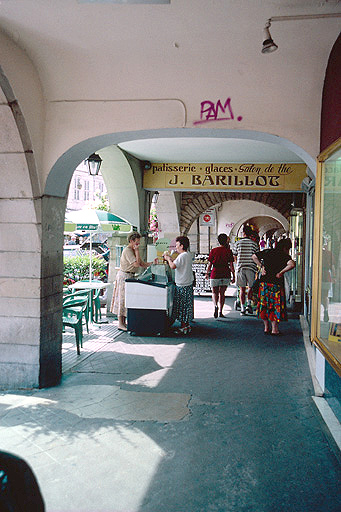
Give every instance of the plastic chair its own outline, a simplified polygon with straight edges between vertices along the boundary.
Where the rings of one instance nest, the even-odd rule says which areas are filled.
[[[90,290],[81,290],[65,296],[63,298],[63,306],[68,304],[76,299],[82,298],[86,298],[88,302],[87,301],[87,306],[84,312],[84,316],[86,325],[87,332],[89,335],[89,326],[88,328],[90,314],[89,301],[89,294]]]
[[[95,289],[93,290],[92,301],[92,305],[91,309],[92,313],[92,317],[91,320],[95,320],[95,322],[98,322],[98,316],[101,320],[102,316],[101,314],[101,310],[100,297],[99,299],[100,293],[100,289]],[[97,283],[102,283],[102,281],[97,279],[93,279],[92,282]],[[82,280],[79,282],[83,282],[88,283],[91,281],[87,280]]]
[[[80,349],[83,345],[83,315],[85,311],[88,304],[88,297],[85,298],[79,297],[69,301],[63,305],[63,326],[68,326],[74,328],[76,340],[77,354],[80,355]]]
[[[100,293],[101,290],[100,289],[96,289],[94,292],[93,301],[95,318],[95,322],[98,322],[98,316],[101,320],[102,317],[101,312]]]

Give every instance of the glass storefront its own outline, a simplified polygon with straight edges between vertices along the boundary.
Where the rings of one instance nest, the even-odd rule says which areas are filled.
[[[295,268],[289,273],[290,285],[290,295],[297,306],[301,305],[303,292],[302,286],[303,280],[303,268],[304,258],[303,245],[304,227],[303,223],[304,219],[304,212],[303,208],[293,208],[290,213],[289,230],[290,239],[292,240],[293,248],[292,246],[291,254],[296,263]]]
[[[341,253],[340,249],[341,241],[341,142],[339,141],[319,156],[317,179],[315,211],[316,216],[315,220],[316,224],[314,246],[314,261],[312,337],[315,344],[336,372],[341,376]]]

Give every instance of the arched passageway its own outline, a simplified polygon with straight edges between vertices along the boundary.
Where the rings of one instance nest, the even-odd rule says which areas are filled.
[[[3,331],[9,344],[8,358],[0,362],[3,370],[0,384],[5,387],[12,386],[50,386],[58,383],[61,376],[61,352],[62,330],[61,320],[63,260],[62,255],[64,215],[68,188],[73,172],[79,163],[92,153],[98,151],[112,158],[112,164],[104,164],[103,173],[110,190],[110,202],[115,210],[115,193],[120,206],[116,213],[129,218],[142,230],[146,230],[149,210],[149,193],[143,189],[142,178],[143,161],[116,148],[123,141],[159,137],[171,137],[240,138],[247,140],[263,140],[277,143],[296,151],[299,157],[309,165],[312,173],[315,162],[305,152],[288,141],[264,133],[235,130],[208,130],[188,129],[166,129],[106,134],[88,139],[68,149],[54,164],[47,178],[44,192],[40,191],[34,169],[34,156],[24,136],[24,123],[16,123],[13,114],[20,107],[10,97],[2,96],[3,110],[10,114],[13,130],[16,134],[4,151],[8,162],[14,157],[22,161],[16,165],[23,171],[13,175],[12,189],[7,187],[2,196],[2,208],[6,215],[6,228],[12,233],[6,238],[8,259],[3,266],[6,279],[11,281],[11,298],[6,291],[2,291],[2,303],[7,305],[10,298],[14,306],[10,314],[4,313]],[[175,216],[180,212],[180,231],[186,233],[196,216],[210,206],[227,200],[240,198],[240,193],[212,192],[200,195],[198,201],[187,192],[180,192],[174,202]],[[20,230],[14,231],[20,223],[19,217],[13,217],[13,197],[22,203],[17,212],[26,220],[24,230],[32,230],[32,236],[22,235],[24,246],[13,243]],[[263,195],[271,207],[286,215],[287,207],[280,194],[276,199]],[[15,270],[7,270],[9,261],[13,261],[14,256],[19,262]],[[19,148],[16,144],[19,124],[23,134]],[[23,335],[24,344],[17,335],[16,341],[12,337],[13,329]],[[120,160],[115,178],[113,178],[116,159]],[[131,173],[130,185],[121,178]],[[25,213],[24,203],[29,206],[30,216]],[[120,183],[127,189],[120,195]],[[25,268],[18,276],[20,265]],[[5,252],[2,256],[5,262]]]

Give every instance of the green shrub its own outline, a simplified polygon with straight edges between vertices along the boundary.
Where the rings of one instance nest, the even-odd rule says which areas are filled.
[[[80,255],[64,258],[64,283],[66,284],[70,283],[70,280],[75,281],[89,279],[90,265],[90,258],[89,254]],[[101,278],[106,277],[106,272],[107,262],[101,257],[93,256],[92,261],[92,266],[93,278],[95,276]]]

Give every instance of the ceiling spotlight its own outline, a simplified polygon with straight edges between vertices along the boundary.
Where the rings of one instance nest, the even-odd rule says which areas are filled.
[[[265,39],[263,42],[262,48],[261,52],[267,54],[265,53],[270,53],[278,49],[278,47],[274,42],[271,36],[269,29],[271,25],[271,19],[268,19],[264,28],[264,31]]]

